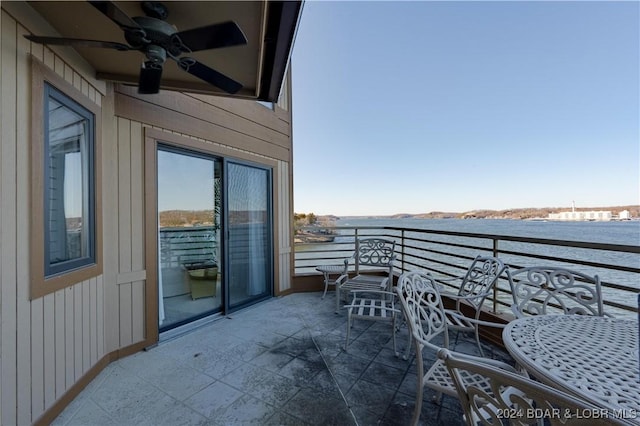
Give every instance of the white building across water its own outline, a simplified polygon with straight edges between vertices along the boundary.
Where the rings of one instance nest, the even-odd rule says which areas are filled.
[[[550,213],[547,218],[551,220],[572,221],[608,221],[612,220],[612,211],[568,211],[570,212]]]
[[[548,219],[552,220],[569,221],[608,221],[612,220],[613,216],[611,211],[576,211],[575,206],[575,202],[573,202],[571,211],[556,213],[552,213],[548,214]]]

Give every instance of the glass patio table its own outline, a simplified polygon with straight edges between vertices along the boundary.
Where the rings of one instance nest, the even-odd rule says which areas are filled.
[[[631,424],[640,424],[640,389],[638,320],[605,317],[578,315],[541,315],[517,319],[508,324],[503,331],[503,340],[506,348],[516,361],[538,380],[563,391],[588,401],[597,406],[610,411],[608,415],[612,415]],[[580,413],[585,416],[599,413]]]

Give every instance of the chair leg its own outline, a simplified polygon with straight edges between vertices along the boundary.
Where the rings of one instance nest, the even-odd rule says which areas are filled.
[[[392,323],[392,334],[393,346],[394,356],[397,357],[398,357],[399,354],[398,353],[396,343],[396,318],[395,314],[393,314]]]
[[[324,277],[324,282],[325,286],[324,287],[324,291],[322,297],[323,300],[326,295],[328,287],[329,279],[328,273],[327,275],[325,272]]]
[[[346,341],[344,350],[347,351],[350,337],[351,321],[351,311],[349,310],[347,322],[347,326]]]
[[[407,342],[406,348],[403,357],[404,360],[408,360],[411,351],[412,337],[411,327],[410,327],[405,314],[403,310],[403,321],[400,327],[404,324],[407,326],[408,337]]]
[[[417,426],[420,418],[422,404],[423,392],[424,369],[422,359],[421,350],[417,346],[416,351],[416,362],[418,378],[417,377],[416,398],[415,405],[413,413],[411,422],[411,426]]]
[[[335,295],[336,293],[336,302],[335,313],[338,314],[339,312],[339,307],[340,291],[339,286],[336,282]]]
[[[404,353],[403,358],[404,360],[408,360],[410,355],[411,349],[412,339],[412,335],[410,329],[409,332],[405,354]]]
[[[477,325],[476,324],[475,330],[475,334],[476,342],[478,346],[480,354],[481,357],[485,357],[484,353],[481,346],[479,335],[479,330]]]

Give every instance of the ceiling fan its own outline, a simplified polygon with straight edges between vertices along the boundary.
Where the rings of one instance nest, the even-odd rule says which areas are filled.
[[[123,51],[137,50],[145,54],[146,59],[142,64],[139,77],[138,92],[142,94],[158,94],[164,64],[167,58],[173,59],[182,70],[231,94],[238,92],[243,86],[238,82],[207,66],[190,57],[181,55],[204,50],[247,44],[247,39],[237,24],[231,21],[206,26],[188,30],[180,31],[166,21],[169,10],[160,2],[145,1],[140,4],[146,16],[130,17],[110,1],[88,1],[94,7],[120,27],[128,44],[106,41],[24,35],[31,41],[42,44],[105,48]]]

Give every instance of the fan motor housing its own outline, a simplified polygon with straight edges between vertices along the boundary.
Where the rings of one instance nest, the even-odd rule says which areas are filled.
[[[166,50],[170,55],[179,56],[182,52],[180,40],[173,36],[177,31],[175,27],[168,23],[159,19],[148,17],[134,17],[132,18],[144,31],[144,35],[139,31],[125,31],[125,38],[130,45],[141,50],[146,51],[145,47],[149,45],[159,46]]]

